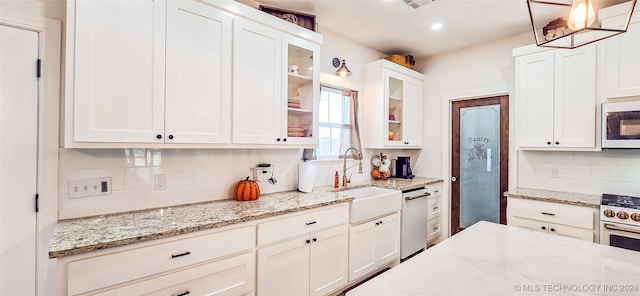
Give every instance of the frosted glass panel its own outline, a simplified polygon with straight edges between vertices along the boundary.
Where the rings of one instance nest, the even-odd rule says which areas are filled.
[[[486,221],[499,223],[500,211],[499,195],[500,133],[500,106],[496,105],[460,108],[460,215],[460,228],[466,228],[480,221]]]

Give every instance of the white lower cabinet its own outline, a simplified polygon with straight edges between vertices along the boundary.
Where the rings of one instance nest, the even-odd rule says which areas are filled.
[[[428,199],[427,218],[428,219],[427,226],[427,244],[434,242],[438,238],[439,238],[442,232],[441,212],[442,188],[442,183],[438,183],[437,185],[427,187],[429,193],[431,194]]]
[[[348,230],[347,225],[334,228],[307,236],[293,239],[267,247],[258,250],[258,295],[325,295],[347,283],[347,264]]]
[[[349,232],[349,283],[385,265],[393,262],[399,260],[400,252],[400,213],[395,213],[390,215],[350,227]]]
[[[181,271],[154,278],[118,288],[95,294],[94,295],[106,296],[127,295],[170,295],[174,296],[183,295],[209,295],[213,296],[234,295],[246,295],[252,293],[255,280],[255,252],[252,251],[248,253],[186,269]]]
[[[116,291],[140,291],[134,294],[156,293],[155,291],[174,288],[178,290],[192,285],[198,289],[205,289],[214,295],[227,295],[226,289],[233,287],[234,291],[253,291],[255,268],[255,224],[228,230],[209,231],[181,237],[177,237],[116,248],[107,249],[75,256],[64,257],[58,260],[59,274],[62,278],[58,295],[92,295],[100,293],[107,295],[132,295]],[[211,284],[201,284],[197,278],[213,276],[215,273],[217,281]],[[148,283],[162,283],[157,285],[152,285]],[[219,242],[235,242],[232,244]]]
[[[326,295],[347,284],[348,272],[347,266],[348,260],[349,233],[347,224],[348,218],[348,204],[328,209],[310,212],[260,224],[258,228],[259,242],[269,242],[258,249],[257,262],[257,294],[262,296],[277,295]],[[281,235],[272,231],[275,226],[279,226],[283,233],[288,233],[289,237],[284,240]],[[278,236],[279,242],[275,242],[276,239],[270,239],[273,235]],[[334,216],[330,220],[326,219],[330,213]],[[326,225],[324,230],[317,229]]]
[[[507,215],[507,225],[555,235],[575,238],[591,242],[598,241],[597,234],[597,209],[593,208],[533,200],[514,198],[508,198]]]

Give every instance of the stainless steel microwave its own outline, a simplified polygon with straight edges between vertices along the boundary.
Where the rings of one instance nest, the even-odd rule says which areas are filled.
[[[640,100],[638,101],[628,101],[604,103],[602,105],[602,148],[631,148],[640,149]]]

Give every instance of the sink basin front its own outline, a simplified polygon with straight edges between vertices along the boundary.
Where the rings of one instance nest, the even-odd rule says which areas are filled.
[[[402,205],[402,195],[401,191],[375,187],[363,187],[347,190],[340,192],[340,195],[354,197],[351,206],[350,219],[350,223],[357,223],[400,210]]]

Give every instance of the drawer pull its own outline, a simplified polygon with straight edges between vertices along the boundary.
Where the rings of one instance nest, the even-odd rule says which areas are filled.
[[[177,294],[172,295],[174,296],[184,296],[190,294],[190,291],[186,290],[187,291]]]
[[[542,215],[555,216],[555,214],[553,213],[541,212]]]
[[[312,225],[318,223],[316,221],[312,221],[310,222],[306,222],[306,224],[307,226]]]
[[[175,254],[171,255],[172,260],[174,258],[175,258],[184,256],[192,254],[188,251],[183,253],[177,254]]]

